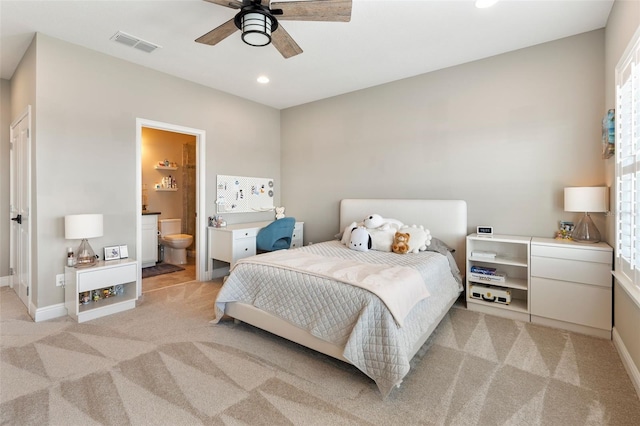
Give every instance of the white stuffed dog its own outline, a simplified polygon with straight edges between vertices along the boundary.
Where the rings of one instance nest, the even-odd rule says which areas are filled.
[[[359,226],[351,231],[349,245],[348,243],[348,248],[358,251],[367,252],[371,247],[371,237],[369,233],[366,228],[362,226]]]
[[[395,230],[399,230],[404,224],[400,221],[395,219],[385,218],[378,214],[373,214],[368,216],[364,220],[364,226],[367,228],[381,228],[385,230],[390,228],[394,228]]]

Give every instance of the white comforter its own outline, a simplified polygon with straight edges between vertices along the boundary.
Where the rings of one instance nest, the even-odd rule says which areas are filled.
[[[348,249],[337,240],[299,248],[294,251],[373,263],[380,263],[411,267],[419,272],[430,295],[416,304],[406,317],[403,327],[399,327],[391,313],[380,299],[372,293],[361,288],[311,274],[307,274],[275,267],[250,263],[238,263],[223,286],[215,303],[216,314],[215,323],[223,317],[226,302],[237,301],[247,303],[281,318],[309,332],[315,336],[339,346],[344,346],[343,356],[375,381],[382,394],[386,396],[394,386],[399,385],[409,370],[409,363],[413,347],[418,340],[441,315],[461,290],[461,285],[453,278],[447,257],[433,252],[424,252],[401,255],[376,251],[360,252]]]

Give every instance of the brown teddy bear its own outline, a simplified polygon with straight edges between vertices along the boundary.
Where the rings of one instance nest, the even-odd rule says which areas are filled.
[[[392,246],[392,250],[394,253],[403,254],[409,252],[409,244],[410,234],[406,233],[396,232],[394,237],[394,241]]]

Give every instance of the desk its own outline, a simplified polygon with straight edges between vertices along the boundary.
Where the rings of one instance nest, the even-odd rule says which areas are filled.
[[[215,227],[208,227],[208,257],[212,259],[228,262],[232,268],[239,259],[251,256],[256,254],[256,237],[259,230],[273,221],[264,221],[262,222],[257,222],[234,224],[219,228]],[[303,226],[304,222],[296,222],[292,240],[291,248],[300,247],[303,243]]]

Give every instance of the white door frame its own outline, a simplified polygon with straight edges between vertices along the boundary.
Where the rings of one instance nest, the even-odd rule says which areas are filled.
[[[16,279],[21,273],[16,266],[17,258],[23,258],[27,264],[18,268],[24,271],[24,277],[18,277],[24,280],[27,288],[25,299],[19,297],[26,306],[31,317],[36,308],[32,306],[32,273],[31,269],[32,249],[31,237],[32,233],[32,216],[31,201],[32,191],[31,168],[31,157],[32,153],[31,144],[32,124],[31,105],[28,106],[10,126],[10,141],[12,145],[10,151],[10,170],[9,174],[10,184],[10,196],[9,214],[12,219],[15,213],[22,214],[26,223],[20,226],[26,226],[27,237],[26,242],[26,247],[21,246],[21,250],[26,253],[26,257],[17,252],[18,243],[15,237],[22,238],[14,233],[13,224],[11,224],[9,250],[9,265],[11,272],[9,279],[9,286],[15,290],[14,286]],[[13,145],[15,136],[15,129],[23,120],[27,120],[27,145],[24,151],[24,158],[16,158],[16,149]],[[16,190],[22,190],[16,187],[14,180],[22,167],[26,168],[27,182],[22,183],[27,192],[25,198],[19,207],[21,211],[15,212]]]
[[[202,281],[206,279],[205,271],[207,251],[206,247],[207,229],[208,223],[206,219],[205,204],[205,173],[206,131],[147,119],[136,118],[136,211],[140,213],[137,217],[136,232],[136,259],[141,260],[142,230],[141,226],[142,214],[142,160],[141,156],[142,146],[142,128],[150,128],[195,136],[196,140],[197,171],[196,176],[196,233],[195,237],[196,247],[196,280]],[[142,284],[141,269],[138,268],[138,295],[142,295]]]

